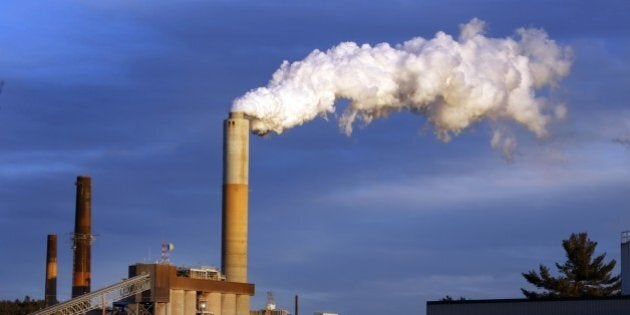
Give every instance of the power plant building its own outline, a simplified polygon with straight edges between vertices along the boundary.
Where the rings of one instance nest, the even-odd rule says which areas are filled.
[[[241,112],[232,112],[224,122],[221,257],[221,270],[207,267],[193,268],[177,267],[168,263],[140,264],[129,266],[129,279],[116,285],[121,285],[128,281],[142,281],[146,287],[128,285],[136,291],[128,291],[123,303],[116,303],[134,314],[177,315],[289,315],[288,311],[269,308],[250,312],[250,296],[254,295],[255,285],[248,282],[248,221],[249,203],[248,199],[249,151],[249,120]],[[427,301],[427,315],[482,314],[486,315],[501,314],[548,314],[559,315],[630,314],[630,231],[622,232],[621,250],[622,296],[611,297],[544,300],[511,299],[497,300]],[[88,299],[95,294],[85,295],[91,291],[91,244],[93,239],[91,221],[91,177],[78,175],[76,183],[76,203],[75,226],[73,237],[72,297],[79,299],[82,295]],[[57,235],[49,235],[47,242],[45,298],[47,306],[57,303],[56,291],[57,273]],[[315,312],[314,315],[339,315],[331,312]],[[296,315],[298,309],[296,296]]]
[[[224,281],[222,276],[218,270],[210,268],[181,268],[168,264],[137,264],[129,267],[129,278],[143,274],[150,274],[152,281],[150,290],[140,293],[128,300],[127,310],[133,314],[182,315],[210,314],[217,315],[235,315],[237,308],[236,301],[239,296],[249,296],[254,294],[254,284]]]
[[[131,314],[184,315],[210,314],[215,315],[250,315],[250,296],[254,295],[255,286],[247,282],[248,276],[248,205],[249,141],[250,128],[248,119],[241,112],[232,112],[224,122],[222,207],[221,270],[214,268],[179,268],[166,262],[151,264],[136,264],[129,267],[129,279],[86,295],[91,289],[91,245],[93,237],[91,223],[91,177],[78,175],[76,183],[76,201],[75,230],[72,237],[73,245],[72,300],[54,306],[54,310],[42,310],[40,314],[56,314],[62,310],[80,307],[93,310],[92,296],[101,296],[105,305],[105,295],[115,291],[122,296],[123,302],[115,303],[115,308],[125,309]],[[49,237],[45,295],[49,303],[56,303],[56,236],[53,247]]]
[[[232,112],[224,122],[222,209],[222,238],[221,272],[215,269],[191,268],[180,268],[167,264],[138,264],[129,267],[129,278],[145,273],[150,274],[153,280],[151,289],[130,299],[128,308],[133,311],[143,309],[157,315],[185,315],[192,314],[235,315],[250,315],[250,296],[254,294],[254,284],[247,283],[248,251],[248,199],[249,149],[249,121],[243,113]]]
[[[151,290],[135,296],[128,306],[130,310],[144,309],[158,315],[187,315],[202,314],[225,315],[250,315],[250,296],[254,294],[254,284],[247,283],[248,251],[248,192],[249,156],[249,121],[241,112],[232,112],[224,122],[222,209],[222,241],[221,270],[196,268],[180,268],[167,264],[138,264],[129,267],[129,278],[145,273],[150,274],[153,280]]]

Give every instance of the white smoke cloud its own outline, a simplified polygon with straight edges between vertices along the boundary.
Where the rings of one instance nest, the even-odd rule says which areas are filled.
[[[538,137],[546,136],[549,122],[567,113],[564,105],[554,106],[535,94],[538,89],[555,86],[557,82],[569,73],[572,59],[570,48],[558,45],[541,29],[518,29],[512,38],[491,38],[484,36],[485,22],[475,18],[462,26],[458,40],[440,31],[431,40],[418,37],[392,47],[385,42],[374,46],[345,41],[324,52],[315,49],[303,60],[291,63],[284,61],[267,86],[252,90],[234,101],[232,111],[242,111],[252,118],[252,131],[263,134],[271,131],[279,133],[286,129],[301,125],[319,116],[335,113],[335,100],[346,99],[350,102],[339,118],[340,128],[348,135],[352,133],[353,123],[358,119],[366,123],[394,112],[405,110],[426,116],[431,123],[438,138],[446,142],[467,127],[483,119],[494,121],[514,121],[524,126]],[[503,150],[513,150],[516,143],[514,137],[506,137],[506,131],[496,131],[491,142],[493,147],[499,147]]]

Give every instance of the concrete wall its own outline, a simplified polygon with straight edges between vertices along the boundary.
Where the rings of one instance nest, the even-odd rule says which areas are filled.
[[[250,313],[250,296],[248,295],[237,295],[236,298],[236,314],[241,315],[249,315]]]

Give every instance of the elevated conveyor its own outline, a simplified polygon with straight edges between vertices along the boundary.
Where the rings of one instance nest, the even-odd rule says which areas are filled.
[[[30,314],[33,315],[81,315],[95,309],[100,308],[112,302],[117,301],[144,291],[151,289],[151,278],[150,274],[142,274],[109,286],[99,290],[85,294],[73,299],[48,307]]]

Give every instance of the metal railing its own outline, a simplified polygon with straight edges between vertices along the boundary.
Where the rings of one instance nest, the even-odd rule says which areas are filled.
[[[33,315],[75,315],[84,314],[88,311],[103,307],[109,303],[114,302],[147,290],[151,289],[151,278],[149,274],[142,274],[93,292],[85,294],[75,298],[43,309],[30,314]]]

